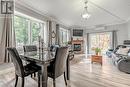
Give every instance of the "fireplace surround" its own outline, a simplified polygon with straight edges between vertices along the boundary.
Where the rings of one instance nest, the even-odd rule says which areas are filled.
[[[83,40],[72,40],[73,49],[75,53],[83,53]]]
[[[81,51],[81,44],[74,44],[74,49],[72,50],[77,51]]]

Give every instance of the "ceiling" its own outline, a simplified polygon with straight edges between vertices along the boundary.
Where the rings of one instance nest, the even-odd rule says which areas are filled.
[[[88,5],[88,11],[90,12],[91,16],[90,18],[86,20],[81,17],[82,12],[83,14],[84,8],[84,4],[85,0],[15,0],[18,2],[22,4],[25,4],[29,6],[38,11],[48,15],[49,16],[54,18],[58,20],[65,25],[68,26],[75,28],[81,28],[85,27],[85,28],[102,25],[114,24],[126,22],[129,18],[130,20],[130,0],[89,0]]]

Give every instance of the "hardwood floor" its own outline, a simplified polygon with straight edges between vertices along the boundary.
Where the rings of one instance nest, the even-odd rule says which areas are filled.
[[[100,64],[96,63],[91,64],[90,58],[86,58],[85,55],[76,55],[74,59],[71,63],[71,80],[69,86],[70,87],[130,87],[130,74],[128,74],[121,72],[111,63],[111,59],[109,58],[103,57],[103,65],[101,66]],[[14,72],[13,70],[7,71],[9,72],[4,71],[5,74],[2,74],[2,70],[0,69],[1,70],[0,77],[0,87],[14,87],[15,78],[14,77]],[[25,87],[37,87],[37,80],[33,80],[32,78],[28,77],[27,79],[26,77]],[[56,87],[65,87],[65,85],[64,81],[63,76],[62,76],[57,79],[56,80]],[[49,87],[53,87],[52,82],[52,81],[49,77],[48,86]],[[18,84],[18,87],[20,87],[20,81]],[[3,67],[5,66],[0,65]]]

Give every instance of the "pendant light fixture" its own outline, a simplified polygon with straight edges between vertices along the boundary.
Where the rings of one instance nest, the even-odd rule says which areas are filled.
[[[82,18],[87,19],[91,17],[90,13],[88,11],[88,5],[87,7],[88,1],[85,1],[85,5],[83,15],[82,13]]]

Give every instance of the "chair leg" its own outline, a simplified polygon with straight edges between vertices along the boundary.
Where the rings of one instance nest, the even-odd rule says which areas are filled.
[[[33,73],[32,75],[31,73],[31,77],[32,79],[34,74],[34,78],[35,76],[36,78],[36,73]]]
[[[33,77],[32,73],[31,75],[31,79]]]
[[[40,80],[41,82],[40,77],[40,73],[38,71],[38,87],[40,87]]]
[[[53,80],[53,87],[56,87],[55,77]]]
[[[64,71],[64,79],[66,86],[67,84],[66,73]]]
[[[34,73],[34,77],[36,77],[36,73]]]
[[[17,87],[18,77],[18,75],[16,75],[15,87]]]
[[[22,77],[22,86],[20,87],[24,87],[24,77]]]

